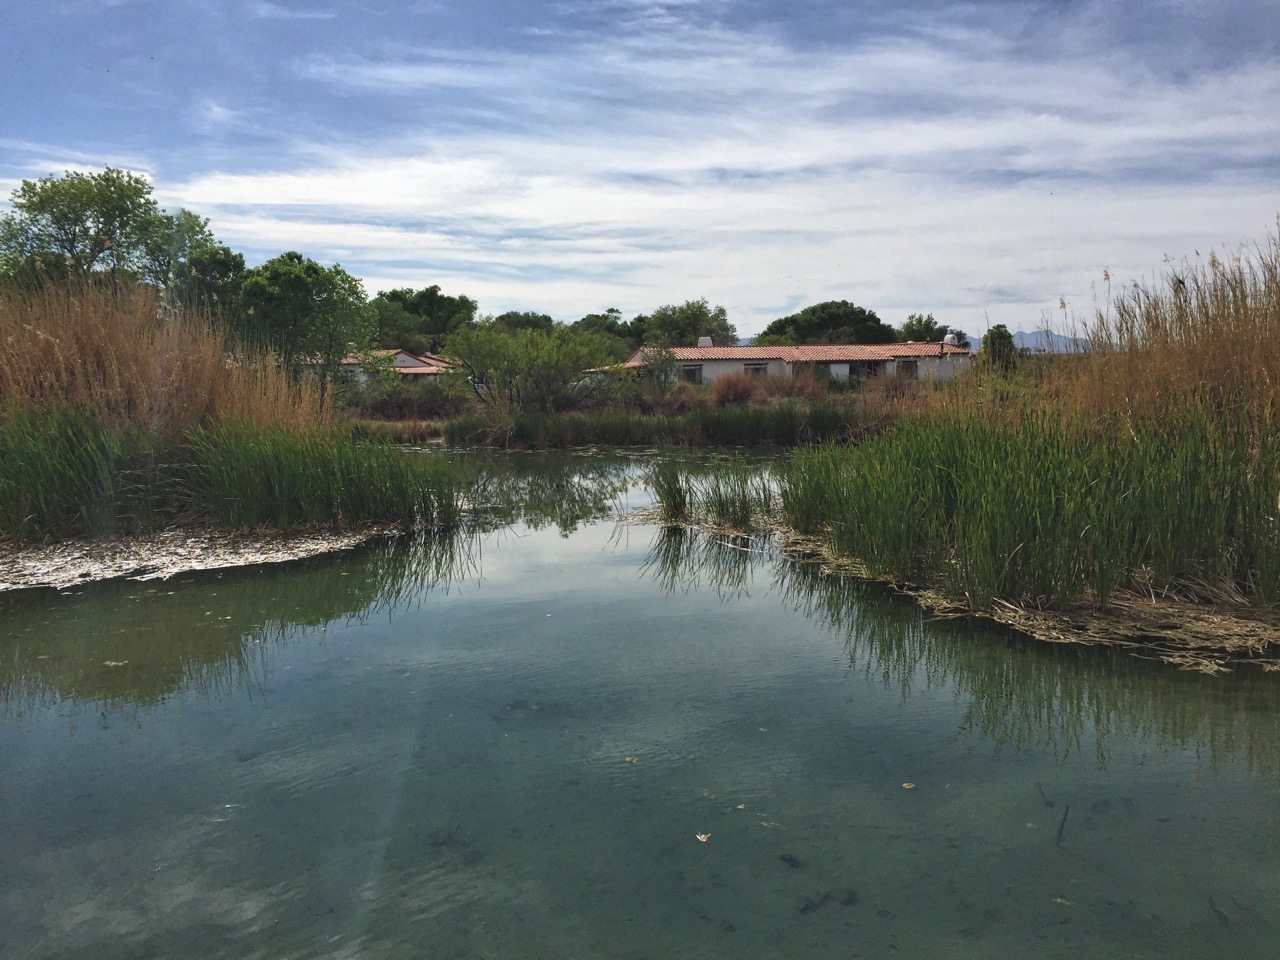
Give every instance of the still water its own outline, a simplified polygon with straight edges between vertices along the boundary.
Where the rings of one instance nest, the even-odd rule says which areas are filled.
[[[499,467],[484,529],[451,540],[403,539],[297,564],[0,596],[0,957],[462,958],[1273,957],[1280,955],[1280,718],[1276,677],[1245,672],[1210,679],[1105,651],[1027,643],[989,628],[926,620],[912,604],[778,556],[768,544],[618,524],[603,514],[647,501],[627,460],[522,457]]]

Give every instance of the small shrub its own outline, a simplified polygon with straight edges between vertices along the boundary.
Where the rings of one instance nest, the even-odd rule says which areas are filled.
[[[432,378],[411,379],[400,378],[385,390],[374,383],[353,395],[353,406],[360,415],[378,419],[442,419],[460,414],[467,406],[467,398],[450,391]]]
[[[707,394],[706,389],[683,381],[675,384],[661,403],[660,408],[662,412],[678,413],[707,406]]]
[[[717,378],[711,385],[709,393],[711,402],[716,406],[737,405],[746,404],[753,398],[758,380],[767,379],[743,370],[734,372]]]

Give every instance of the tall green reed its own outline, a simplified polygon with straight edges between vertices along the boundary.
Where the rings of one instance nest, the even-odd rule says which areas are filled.
[[[383,442],[357,445],[345,434],[328,430],[292,431],[280,428],[262,428],[233,420],[194,430],[184,449],[182,490],[193,516],[236,527],[272,526],[277,528],[336,523],[389,522],[420,526],[457,524],[469,471],[454,460],[424,454],[409,454]]]
[[[74,409],[57,407],[41,409],[32,407],[14,411],[0,420],[0,539],[34,539],[124,533],[152,526],[169,496],[163,466],[156,460],[152,438],[140,428],[111,429],[94,416]]]
[[[1001,599],[1045,607],[1066,607],[1084,599],[1103,607],[1117,588],[1131,588],[1174,595],[1204,597],[1239,595],[1270,603],[1278,593],[1280,462],[1275,431],[1261,434],[1206,408],[1172,426],[1128,423],[1117,418],[1095,421],[1041,412],[998,423],[978,415],[933,416],[903,421],[887,434],[854,448],[823,448],[797,452],[782,475],[781,503],[789,524],[805,532],[824,531],[835,550],[860,559],[874,575],[933,583],[981,610]]]

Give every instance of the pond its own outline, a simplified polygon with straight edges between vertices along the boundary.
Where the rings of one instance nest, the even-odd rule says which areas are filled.
[[[779,556],[769,543],[618,523],[608,514],[647,503],[640,462],[622,458],[525,456],[497,462],[484,526],[455,539],[406,538],[290,564],[0,596],[0,956],[20,958],[202,957],[537,958],[592,957],[1274,957],[1280,938],[1280,725],[1276,676],[1247,672],[1208,678],[1105,650],[1031,643],[982,625],[926,619],[911,602]]]

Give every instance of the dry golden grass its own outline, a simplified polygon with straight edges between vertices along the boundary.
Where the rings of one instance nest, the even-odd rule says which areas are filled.
[[[208,318],[162,310],[152,289],[135,285],[89,285],[73,290],[48,287],[32,292],[0,293],[0,400],[9,410],[44,405],[71,407],[93,414],[107,424],[139,426],[150,430],[179,431],[218,418],[237,417],[260,425],[313,426],[325,421],[317,392],[310,383],[296,384],[268,357],[232,357],[227,341]]]
[[[1073,401],[1093,412],[1113,411],[1143,420],[1178,416],[1187,405],[1246,414],[1251,422],[1259,423],[1280,407],[1280,239],[1271,236],[1265,244],[1223,260],[1214,255],[1170,267],[1154,291],[1136,284],[1095,317],[1087,332],[1092,348],[1080,370]]]
[[[870,429],[905,418],[958,410],[1008,424],[1027,414],[1052,412],[1068,418],[1109,419],[1117,424],[1160,423],[1173,427],[1189,418],[1224,418],[1256,428],[1267,423],[1280,408],[1280,240],[1273,236],[1264,244],[1223,260],[1216,255],[1172,265],[1154,286],[1132,285],[1076,332],[1090,344],[1085,353],[1024,357],[1013,372],[1003,375],[975,360],[973,375],[938,384],[869,379],[860,392],[862,415]]]

